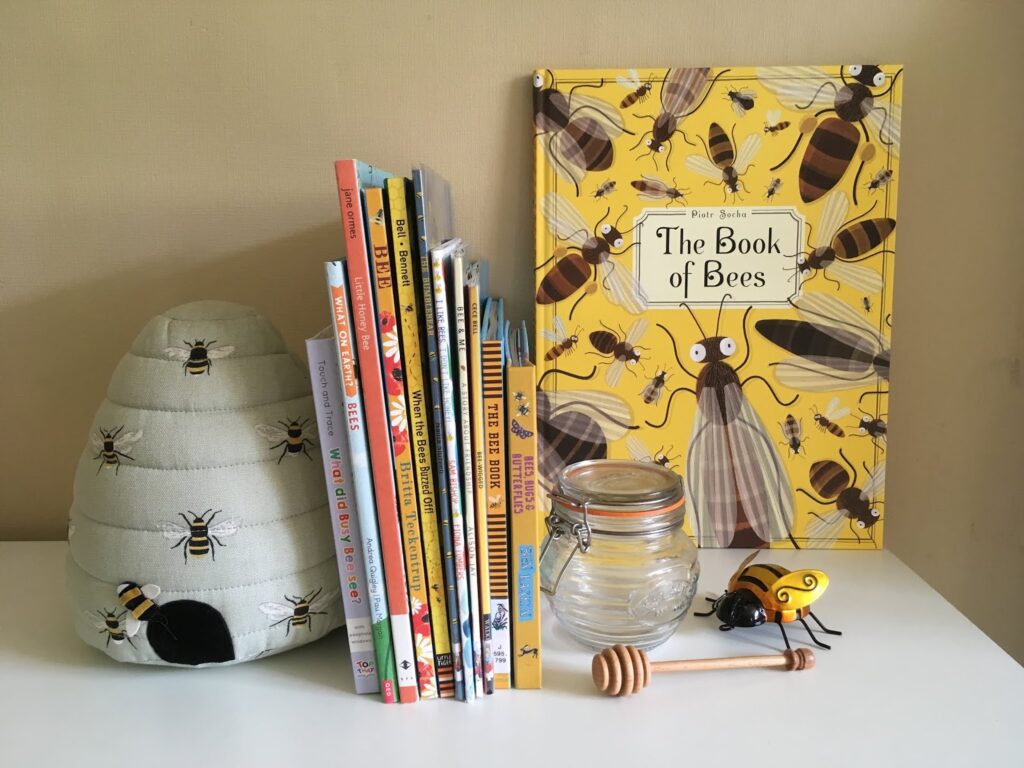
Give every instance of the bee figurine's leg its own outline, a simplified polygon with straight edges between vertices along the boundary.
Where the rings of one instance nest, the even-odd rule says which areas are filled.
[[[694,612],[693,616],[704,617],[713,615],[715,611],[716,598],[705,597],[707,602],[712,603],[712,607],[709,611],[704,613],[700,612]]]
[[[803,618],[799,618],[799,620],[816,646],[824,649],[831,650],[832,647],[818,640],[809,626]]]
[[[787,634],[781,621],[777,619],[776,623],[779,628],[785,643],[787,650],[792,650]]]
[[[831,635],[842,635],[841,631],[830,629],[826,627],[823,624],[813,612],[809,611],[808,614],[815,622],[821,629],[824,633]]]

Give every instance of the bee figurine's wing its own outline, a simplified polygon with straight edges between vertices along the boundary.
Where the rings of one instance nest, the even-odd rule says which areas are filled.
[[[890,103],[879,104],[876,102],[875,107],[866,119],[877,134],[884,149],[889,151],[898,158],[899,152],[901,113],[900,104]]]
[[[759,133],[755,133],[748,136],[743,142],[740,147],[735,161],[733,166],[738,174],[744,174],[752,162],[762,142],[762,138]]]
[[[135,616],[129,613],[125,621],[125,632],[130,637],[135,637],[142,627],[143,622],[139,621]]]
[[[178,539],[184,536],[190,535],[190,529],[183,526],[172,522],[161,521],[156,524],[158,529],[160,529],[164,538],[171,539]]]
[[[255,427],[258,434],[269,442],[275,442],[288,438],[287,432],[279,427],[272,425],[264,424],[260,424]]]
[[[715,165],[704,155],[699,155],[695,154],[687,157],[685,163],[688,169],[694,172],[717,181],[722,181],[722,170]]]
[[[184,362],[190,359],[191,350],[187,348],[177,347],[168,347],[164,349],[164,353],[169,359],[181,362]]]
[[[223,358],[233,353],[236,348],[232,346],[225,346],[214,349],[207,350],[207,357],[210,359],[216,359]]]
[[[766,606],[778,611],[785,610],[797,610],[810,605],[824,592],[828,584],[828,577],[823,571],[806,569],[787,573],[771,584],[765,594]]]
[[[161,589],[159,586],[152,584],[148,584],[140,586],[140,590],[145,597],[151,600],[155,600],[161,593]]]
[[[550,231],[560,240],[570,242],[581,247],[588,240],[590,231],[586,223],[573,204],[559,194],[548,192],[542,200],[542,213]]]
[[[612,301],[631,314],[641,314],[647,309],[647,299],[630,271],[621,264],[608,259],[599,265],[598,270],[601,282],[608,290]]]
[[[225,537],[233,535],[239,530],[241,518],[233,517],[219,521],[208,529],[210,535]]]
[[[291,617],[294,613],[294,607],[288,606],[279,603],[269,602],[259,604],[259,610],[265,615],[274,620],[280,620]]]
[[[820,219],[811,244],[814,248],[829,247],[846,218],[849,207],[849,200],[844,191],[834,190],[826,198]]]
[[[871,268],[862,265],[845,262],[837,259],[826,267],[826,271],[829,277],[837,280],[867,294],[876,294],[880,292],[883,286],[883,280],[880,274]]]
[[[837,89],[843,85],[840,81],[819,68],[806,67],[775,67],[757,68],[756,72],[759,82],[778,97],[779,102],[788,109],[797,109],[807,111],[816,111],[820,108],[834,105],[835,90],[820,87],[826,82],[835,81]]]

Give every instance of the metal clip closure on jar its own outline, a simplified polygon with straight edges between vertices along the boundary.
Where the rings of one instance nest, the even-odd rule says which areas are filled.
[[[681,479],[674,473],[658,464],[610,460],[590,460],[571,465],[561,472],[558,491],[551,494],[552,510],[546,520],[548,535],[540,554],[541,565],[552,543],[566,536],[575,538],[575,543],[559,569],[553,584],[541,584],[541,591],[554,596],[565,572],[577,552],[588,554],[594,536],[635,537],[656,537],[671,533],[681,527],[684,513],[684,503]]]

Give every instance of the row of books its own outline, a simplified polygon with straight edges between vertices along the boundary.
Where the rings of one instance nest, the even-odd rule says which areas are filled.
[[[501,299],[487,294],[487,263],[469,260],[464,242],[454,237],[449,185],[426,167],[414,168],[411,181],[351,159],[335,163],[347,258],[325,264],[333,325],[307,343],[356,689],[360,693],[381,692],[386,702],[450,697],[469,701],[505,687],[539,688],[541,683],[539,592],[537,566],[541,519],[536,497],[536,416],[532,405],[536,384],[524,327],[508,330]]]

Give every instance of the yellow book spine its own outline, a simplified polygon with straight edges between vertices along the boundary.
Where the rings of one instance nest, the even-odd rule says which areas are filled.
[[[506,394],[508,433],[508,484],[511,514],[513,681],[515,688],[541,688],[541,629],[539,580],[537,570],[540,539],[541,514],[536,483],[537,462],[536,415],[534,404],[536,385],[535,366],[530,365],[508,366]]]
[[[393,239],[396,284],[409,423],[416,493],[428,589],[426,598],[429,602],[433,637],[433,650],[439,694],[443,698],[454,698],[454,675],[451,644],[446,617],[445,593],[435,501],[434,472],[430,447],[430,435],[419,326],[420,296],[415,282],[416,258],[412,249],[415,239],[409,214],[407,180],[392,177],[387,182]]]

